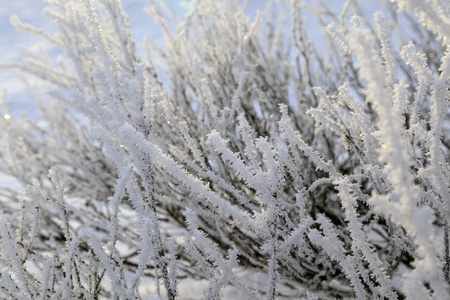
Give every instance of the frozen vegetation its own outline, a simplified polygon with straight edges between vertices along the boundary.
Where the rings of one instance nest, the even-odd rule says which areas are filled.
[[[22,189],[3,187],[0,191],[0,299],[213,299],[228,298],[241,299],[450,299],[449,254],[450,206],[450,115],[449,111],[450,57],[450,3],[445,0],[402,0],[380,1],[381,12],[367,13],[363,1],[270,1],[264,11],[247,17],[244,5],[238,0],[201,0],[183,4],[190,10],[182,17],[172,14],[163,1],[151,0],[147,12],[165,36],[161,44],[147,37],[141,45],[133,40],[128,17],[117,0],[51,0],[43,14],[55,23],[55,31],[50,32],[25,24],[13,15],[10,22],[19,30],[40,37],[61,54],[57,59],[40,51],[26,50],[20,62],[2,62],[1,67],[20,77],[39,112],[39,119],[13,113],[4,105],[0,122],[1,172],[20,183]],[[186,282],[202,289],[187,294]]]

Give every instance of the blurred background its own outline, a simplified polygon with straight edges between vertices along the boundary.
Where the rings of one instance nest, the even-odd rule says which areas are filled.
[[[10,23],[11,15],[17,15],[21,21],[50,33],[55,32],[54,24],[41,14],[47,5],[45,0],[0,0],[0,64],[19,62],[22,53],[26,51],[39,52],[46,52],[51,59],[56,61],[61,52],[40,39],[25,32],[18,32]],[[162,41],[163,35],[144,10],[149,4],[149,0],[122,0],[122,4],[129,17],[134,38],[138,45],[142,43],[145,33],[153,40]],[[0,67],[0,89],[7,93],[7,103],[13,113],[18,114],[25,112],[32,117],[37,117],[32,105],[28,100],[24,84],[19,80],[14,72]],[[165,0],[164,2],[173,13],[181,18],[195,7],[197,0]],[[309,38],[320,40],[321,27],[319,23],[314,23],[313,18],[308,19],[306,14],[305,24]],[[257,11],[263,11],[268,1],[264,0],[247,0],[247,14],[253,18]],[[388,1],[380,1],[366,0],[360,2],[364,4],[365,11],[370,15]],[[340,12],[346,1],[323,1],[333,10]],[[314,5],[314,1],[307,0],[308,4]]]
[[[47,43],[43,42],[40,38],[32,36],[25,32],[18,32],[10,23],[10,16],[17,15],[22,22],[51,33],[55,31],[54,24],[41,14],[47,5],[46,1],[42,0],[0,0],[0,64],[6,64],[20,61],[21,54],[25,51],[39,52],[44,50],[51,59],[56,60],[60,54],[59,49],[54,49]],[[162,40],[162,33],[145,12],[145,7],[149,5],[149,1],[145,0],[122,0],[122,4],[129,17],[134,38],[138,45],[142,43],[145,33],[153,40]],[[29,103],[24,84],[15,76],[14,72],[0,68],[0,89],[7,93],[7,103],[13,113],[21,113],[26,112],[32,116],[36,117],[32,104]],[[181,18],[196,6],[196,0],[166,0],[165,3],[172,12]],[[267,0],[250,0],[248,3],[248,13],[253,17],[258,10],[263,10]]]

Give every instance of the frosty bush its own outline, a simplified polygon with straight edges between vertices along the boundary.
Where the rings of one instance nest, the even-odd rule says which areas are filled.
[[[150,283],[162,299],[184,298],[176,287],[185,278],[208,280],[203,299],[219,299],[224,286],[234,286],[242,299],[326,299],[331,298],[386,299],[449,299],[450,141],[449,102],[450,67],[450,5],[444,0],[403,0],[380,2],[385,10],[367,16],[360,1],[345,1],[341,12],[335,13],[322,1],[275,1],[252,20],[239,0],[202,0],[183,18],[172,16],[162,1],[151,3],[148,13],[164,32],[164,46],[147,38],[140,52],[132,38],[128,18],[116,0],[51,0],[44,14],[58,26],[53,35],[11,18],[16,28],[41,37],[65,53],[55,62],[43,54],[30,52],[19,64],[5,63],[1,66],[20,71],[24,79],[41,82],[35,87],[29,84],[29,94],[40,110],[40,120],[14,116],[1,120],[2,172],[16,178],[26,187],[23,192],[3,189],[1,193],[0,252],[0,296],[13,299],[139,299]],[[304,18],[323,25],[324,37],[310,39]],[[248,274],[265,274],[260,284],[251,284]]]

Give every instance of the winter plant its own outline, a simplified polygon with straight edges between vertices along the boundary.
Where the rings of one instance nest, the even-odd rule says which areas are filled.
[[[5,299],[141,299],[149,288],[162,299],[187,299],[178,286],[187,279],[206,283],[197,299],[220,299],[225,288],[235,288],[239,299],[449,299],[450,146],[449,89],[450,79],[450,2],[443,0],[403,0],[379,1],[384,10],[368,15],[361,0],[342,1],[339,13],[326,6],[334,1],[269,1],[265,10],[252,17],[245,14],[245,5],[237,0],[199,0],[185,17],[172,14],[163,1],[151,1],[147,12],[164,34],[163,45],[147,37],[142,45],[133,40],[127,15],[117,0],[51,0],[43,14],[52,20],[58,29],[51,34],[12,17],[12,25],[42,38],[62,52],[57,61],[41,52],[26,51],[21,62],[1,64],[22,77],[40,114],[39,119],[15,115],[4,105],[1,123],[1,172],[17,179],[24,187],[23,191],[3,188],[0,194],[0,298]],[[311,37],[309,21],[323,28],[323,35]]]

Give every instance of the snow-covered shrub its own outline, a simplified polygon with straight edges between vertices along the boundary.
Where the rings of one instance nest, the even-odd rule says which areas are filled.
[[[26,30],[45,39],[64,53],[56,62],[42,54],[31,53],[19,64],[2,64],[42,83],[28,92],[41,112],[38,121],[5,113],[1,125],[2,172],[18,179],[26,188],[22,191],[3,189],[1,194],[0,251],[0,297],[16,299],[139,299],[150,283],[164,299],[185,298],[176,287],[185,278],[208,280],[203,299],[218,299],[223,288],[230,285],[239,290],[241,299],[281,298],[449,299],[450,141],[449,105],[450,53],[449,2],[436,0],[418,1],[401,0],[381,2],[385,10],[368,16],[359,1],[346,1],[338,14],[326,6],[325,1],[276,1],[251,19],[239,0],[201,0],[185,18],[173,17],[162,1],[151,4],[148,13],[164,32],[164,46],[147,38],[140,52],[132,38],[128,18],[117,0],[52,0],[44,13],[59,29],[54,35],[22,23],[15,16],[10,20],[20,30]],[[324,37],[309,38],[306,18],[324,26]],[[250,283],[248,274],[266,274],[258,285]]]

